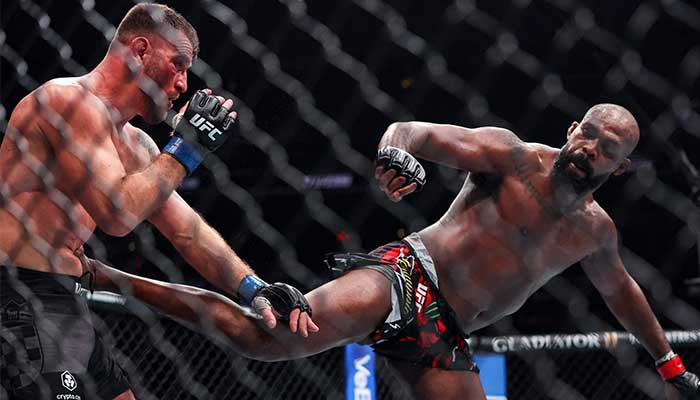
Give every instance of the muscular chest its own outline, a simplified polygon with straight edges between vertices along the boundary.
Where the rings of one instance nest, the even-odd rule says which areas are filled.
[[[597,246],[589,213],[584,209],[563,215],[556,209],[545,184],[533,180],[523,181],[513,178],[508,178],[503,180],[498,192],[489,197],[479,211],[481,221],[491,221],[489,232],[509,249],[514,258],[536,270],[538,275],[547,275],[559,272],[589,254]]]

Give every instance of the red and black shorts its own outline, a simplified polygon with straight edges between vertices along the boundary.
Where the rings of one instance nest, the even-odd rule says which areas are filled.
[[[462,333],[455,319],[453,311],[439,292],[437,284],[438,280],[432,260],[418,234],[414,233],[399,242],[393,242],[375,249],[368,255],[353,254],[336,270],[361,269],[373,269],[385,275],[392,283],[392,308],[386,320],[362,344],[371,344],[375,352],[388,358],[432,368],[480,372],[473,360],[467,341],[468,335]]]

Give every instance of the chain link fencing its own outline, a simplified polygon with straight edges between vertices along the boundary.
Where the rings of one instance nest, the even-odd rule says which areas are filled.
[[[564,144],[566,128],[596,102],[617,102],[630,109],[640,123],[643,137],[633,158],[633,173],[615,178],[597,192],[597,198],[619,227],[624,264],[643,289],[664,328],[690,330],[700,328],[700,213],[698,209],[700,186],[700,112],[700,7],[690,0],[639,0],[615,2],[561,0],[513,1],[439,0],[428,2],[361,0],[223,0],[168,1],[194,25],[201,38],[201,52],[190,70],[189,91],[207,86],[223,96],[236,98],[241,134],[183,182],[178,191],[267,281],[284,281],[309,290],[328,280],[320,255],[333,250],[367,250],[427,226],[446,210],[464,180],[465,173],[425,163],[429,179],[425,191],[394,205],[372,185],[372,160],[381,133],[393,121],[420,120],[469,126],[499,125],[514,130],[522,139],[557,146]],[[291,363],[266,364],[249,361],[157,315],[147,319],[99,309],[97,325],[111,340],[139,398],[334,398],[343,397],[342,349]],[[12,110],[26,94],[51,78],[83,75],[100,62],[121,18],[134,1],[58,0],[2,1],[0,36],[0,129],[4,139]],[[627,364],[608,352],[515,353],[508,356],[509,398],[596,399],[632,399],[659,398],[660,381],[653,373],[651,357],[638,350]],[[535,293],[521,311],[476,334],[499,335],[614,331],[620,328],[580,269],[574,266]],[[126,271],[159,279],[211,288],[150,224],[142,224],[131,234],[118,238],[98,232],[88,240],[92,255]],[[408,394],[398,375],[380,360],[378,364],[379,398],[407,398]],[[2,187],[2,206],[31,233],[36,227],[29,216],[44,203],[13,208]],[[152,127],[137,119],[134,124],[145,129],[160,147],[167,142],[170,128],[164,124]],[[697,347],[679,350],[690,370],[700,371]],[[39,167],[54,206],[69,208]],[[50,243],[32,242],[35,247],[50,257],[56,250]],[[13,248],[3,248],[0,259],[12,258]]]
[[[337,348],[309,358],[287,362],[265,363],[242,358],[226,347],[171,321],[143,311],[131,313],[97,304],[96,319],[103,321],[116,348],[120,363],[140,372],[131,378],[136,398],[151,399],[306,399],[315,398],[343,399],[346,376],[343,363],[343,348]],[[664,398],[664,387],[646,353],[636,341],[632,347],[627,336],[616,331],[604,334],[551,335],[476,337],[471,339],[473,349],[479,354],[506,354],[507,398],[512,400],[527,399],[583,399],[638,400]],[[377,399],[410,399],[409,384],[379,355],[376,362]],[[700,331],[668,331],[669,341],[683,357],[686,367],[692,370],[700,369]],[[140,319],[135,314],[151,316]]]

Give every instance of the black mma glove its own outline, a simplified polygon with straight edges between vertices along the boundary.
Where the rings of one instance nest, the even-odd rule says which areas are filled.
[[[174,135],[168,144],[164,147],[163,152],[169,153],[185,167],[190,175],[201,162],[206,154],[219,148],[237,127],[237,121],[228,115],[231,111],[222,106],[217,97],[213,95],[207,95],[205,91],[199,90],[192,96],[184,113],[176,115],[173,119]]]
[[[310,305],[302,293],[297,289],[290,285],[278,282],[271,285],[254,275],[247,275],[242,281],[239,287],[238,292],[239,297],[244,304],[252,307],[257,311],[270,305],[274,310],[280,314],[283,320],[289,320],[290,313],[296,308],[299,308],[301,312],[307,312],[309,316],[312,316],[312,310]]]
[[[406,186],[414,182],[417,183],[416,192],[422,189],[426,182],[426,176],[425,171],[421,164],[409,153],[401,149],[390,146],[386,146],[378,150],[376,161],[376,166],[382,166],[386,171],[393,168],[396,172],[396,177],[403,176],[406,180]]]
[[[691,372],[685,371],[672,379],[666,381],[675,387],[681,395],[681,399],[688,400],[700,400],[700,378]]]
[[[686,370],[680,358],[677,354],[671,352],[656,362],[657,370],[664,380],[675,387],[683,400],[700,400],[700,379],[694,374]]]

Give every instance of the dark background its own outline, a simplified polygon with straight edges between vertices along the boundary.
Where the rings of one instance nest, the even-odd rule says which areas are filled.
[[[366,251],[432,223],[447,209],[466,174],[424,162],[429,177],[425,190],[395,205],[384,198],[371,181],[371,161],[383,131],[392,121],[419,120],[468,126],[496,125],[510,128],[525,140],[562,146],[569,123],[580,119],[591,104],[614,101],[630,109],[639,121],[643,137],[633,157],[635,172],[611,179],[595,196],[616,222],[623,245],[623,259],[650,299],[665,328],[697,328],[697,293],[687,281],[698,276],[699,212],[691,197],[700,183],[691,165],[699,165],[700,8],[692,1],[385,1],[167,1],[192,22],[201,37],[201,54],[190,73],[188,94],[175,105],[177,109],[194,90],[207,86],[238,98],[242,133],[184,182],[179,192],[266,281],[284,280],[309,290],[329,278],[321,261],[323,253],[344,249]],[[127,1],[2,1],[1,101],[3,130],[15,104],[39,84],[52,78],[82,74],[96,65],[106,53],[110,30],[134,3]],[[517,314],[483,333],[569,332],[620,328],[577,265],[536,293]],[[126,271],[209,287],[155,230],[146,223],[133,234],[117,239],[98,233],[90,243],[93,254]],[[314,176],[351,177],[350,186],[315,188]],[[135,124],[147,130],[161,147],[167,141],[168,125],[149,127],[137,119]],[[219,160],[225,163],[227,173],[216,172]]]

